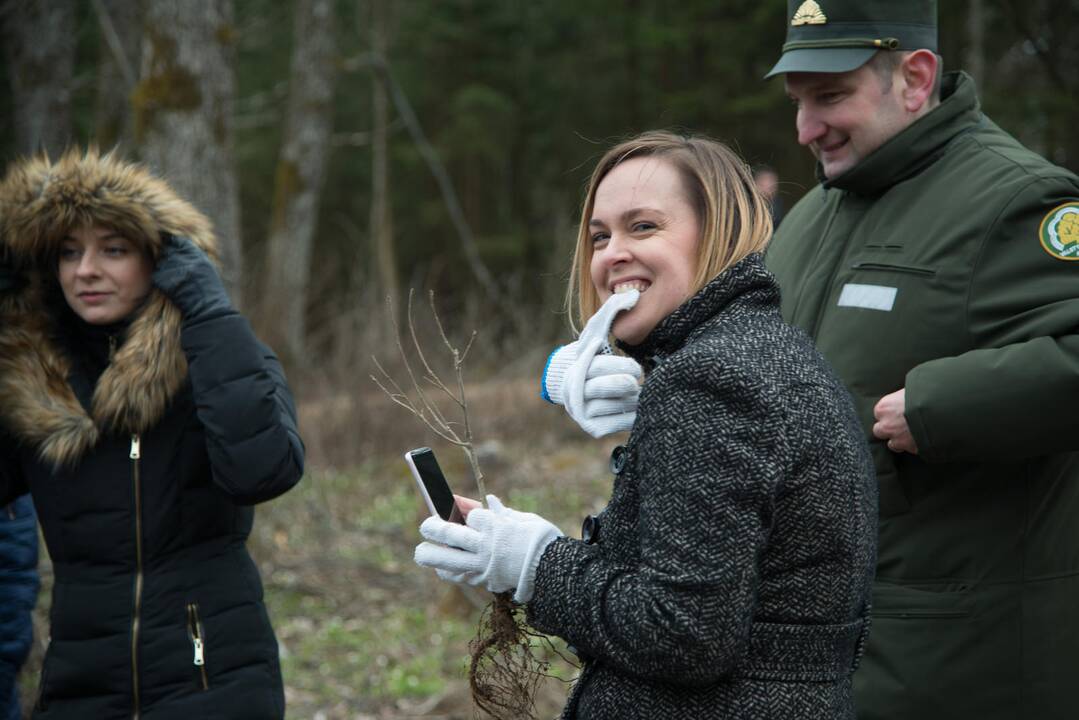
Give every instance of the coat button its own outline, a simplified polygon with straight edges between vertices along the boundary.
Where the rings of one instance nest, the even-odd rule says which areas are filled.
[[[582,531],[581,533],[582,541],[588,544],[596,544],[599,540],[600,522],[594,515],[588,515],[584,520],[582,524]]]
[[[609,466],[612,473],[616,475],[620,474],[624,468],[626,463],[626,448],[622,445],[617,445],[611,453]]]

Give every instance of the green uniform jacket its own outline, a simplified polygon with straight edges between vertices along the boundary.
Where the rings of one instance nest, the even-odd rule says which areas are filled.
[[[1048,253],[1039,240],[1045,220],[1079,198],[1079,178],[1029,151],[981,114],[970,76],[953,73],[945,78],[942,104],[838,178],[812,190],[785,218],[766,259],[780,282],[784,318],[808,332],[852,392],[874,456],[880,489],[880,543],[870,641],[854,683],[860,719],[1041,720],[1079,717],[1074,698],[1079,669],[1079,452],[1079,265]],[[873,407],[882,396],[906,387],[906,415],[920,455],[894,454],[872,437]],[[1057,239],[1074,258],[1076,236],[1062,229]]]

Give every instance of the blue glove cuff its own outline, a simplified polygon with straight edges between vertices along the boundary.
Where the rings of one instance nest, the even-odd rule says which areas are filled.
[[[552,404],[557,404],[550,397],[547,386],[547,378],[549,369],[552,361],[555,355],[563,346],[559,346],[554,349],[548,357],[546,361],[541,379],[541,398]]]

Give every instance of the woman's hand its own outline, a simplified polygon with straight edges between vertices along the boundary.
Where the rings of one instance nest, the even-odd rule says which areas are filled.
[[[567,412],[586,432],[597,438],[613,433],[630,429],[633,425],[640,388],[641,368],[633,359],[611,354],[607,343],[611,326],[618,313],[633,307],[639,298],[639,291],[633,290],[611,296],[588,322],[576,341],[556,349],[549,357],[541,379],[542,397],[552,403],[564,405]]]
[[[503,506],[497,496],[487,495],[488,509],[481,508],[476,501],[455,496],[459,508],[467,517],[465,525],[445,521],[436,516],[429,517],[420,525],[420,532],[428,541],[417,545],[414,558],[418,565],[434,568],[441,579],[483,586],[495,593],[516,589],[514,600],[524,604],[533,597],[535,572],[544,550],[549,543],[563,535],[558,528],[538,515],[519,512]]]
[[[217,316],[232,311],[232,305],[218,273],[208,256],[188,238],[162,234],[163,250],[153,273],[153,283],[180,309],[185,322]]]

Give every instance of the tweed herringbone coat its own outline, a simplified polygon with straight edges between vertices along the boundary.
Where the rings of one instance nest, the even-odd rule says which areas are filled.
[[[284,718],[284,697],[276,640],[264,605],[258,569],[244,546],[254,521],[252,505],[285,492],[301,478],[304,458],[291,395],[276,356],[257,340],[246,320],[234,310],[189,320],[156,288],[128,319],[112,325],[87,325],[71,311],[56,288],[50,254],[71,229],[88,223],[112,228],[158,258],[164,232],[185,236],[212,255],[216,246],[207,219],[145,171],[111,157],[71,152],[55,164],[41,157],[16,164],[0,187],[0,242],[28,272],[29,284],[13,296],[0,297],[0,501],[31,491],[54,570],[48,646],[33,714],[34,720],[268,720]]]
[[[849,397],[805,335],[780,320],[777,287],[758,255],[751,255],[726,271],[660,323],[640,346],[622,348],[644,365],[647,373],[630,439],[611,456],[616,478],[610,503],[597,517],[590,542],[560,537],[546,549],[540,561],[527,617],[536,628],[563,637],[585,661],[562,717],[595,720],[716,718],[776,720],[853,719],[851,676],[867,632],[866,621],[875,556],[877,500],[872,464]]]

